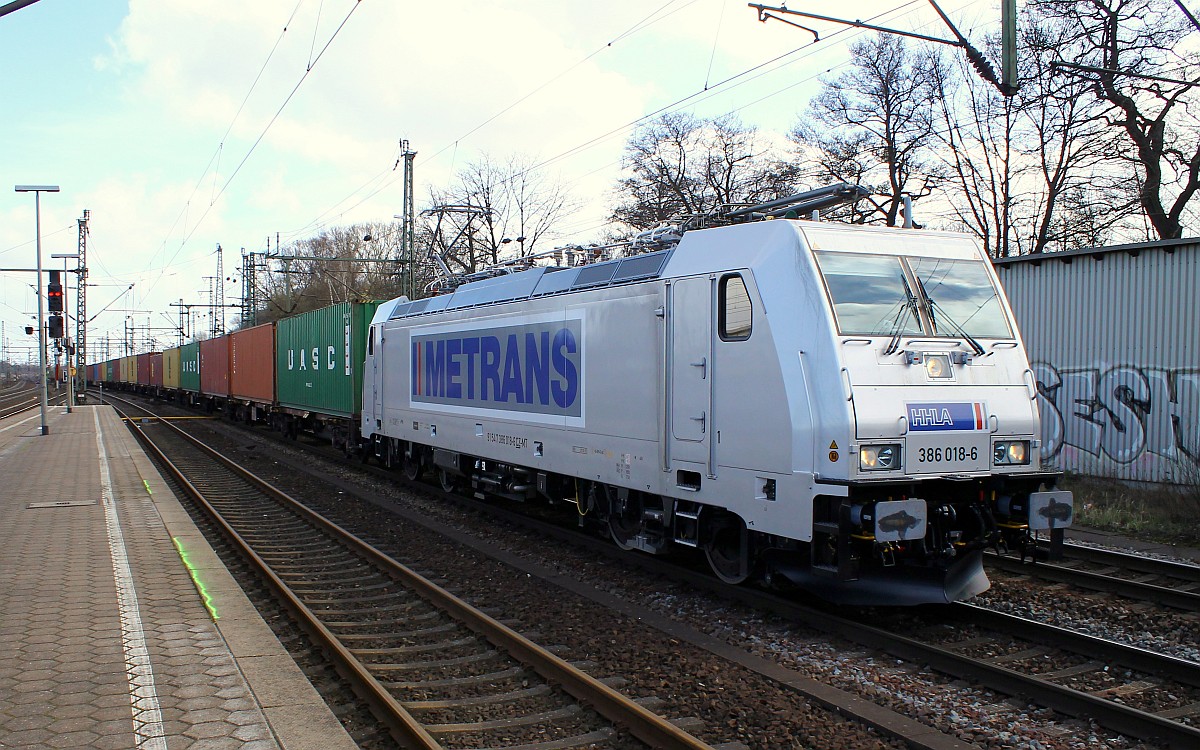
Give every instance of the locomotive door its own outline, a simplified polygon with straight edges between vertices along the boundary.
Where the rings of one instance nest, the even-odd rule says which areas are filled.
[[[670,388],[671,456],[679,460],[708,464],[710,437],[713,433],[711,399],[712,387],[712,282],[707,277],[677,280],[672,287],[671,318],[671,359]]]
[[[369,347],[369,353],[371,357],[372,370],[370,374],[372,383],[372,398],[371,402],[375,421],[374,425],[376,429],[382,429],[383,411],[382,397],[383,385],[382,381],[383,375],[383,328],[381,324],[379,327],[372,326],[370,330]]]

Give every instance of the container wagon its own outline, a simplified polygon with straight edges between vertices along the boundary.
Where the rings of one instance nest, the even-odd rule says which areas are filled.
[[[180,383],[179,390],[179,400],[185,404],[199,404],[201,387],[200,378],[200,345],[197,341],[181,346],[179,352]]]
[[[230,410],[233,417],[249,422],[259,421],[269,416],[275,401],[275,323],[270,323],[236,331],[230,334],[230,356],[229,379]]]
[[[151,353],[143,353],[134,356],[136,373],[135,382],[138,392],[144,392],[149,390],[150,382],[150,363]]]
[[[160,394],[164,387],[163,376],[163,364],[164,356],[162,352],[154,352],[149,354],[149,391],[154,394]]]
[[[117,381],[123,385],[131,385],[136,384],[136,356],[132,355],[128,355],[118,359],[118,366]]]
[[[163,351],[162,376],[162,385],[165,391],[170,394],[177,395],[181,387],[180,374],[180,348],[176,347]]]
[[[359,441],[357,434],[362,402],[362,366],[365,356],[367,331],[379,301],[341,303],[278,321],[276,327],[276,411],[271,418],[273,426],[294,437],[302,429],[310,431],[349,451],[356,449]]]
[[[211,411],[223,407],[229,395],[229,382],[230,340],[229,336],[221,336],[199,342],[200,362],[200,394],[205,397],[206,407]]]

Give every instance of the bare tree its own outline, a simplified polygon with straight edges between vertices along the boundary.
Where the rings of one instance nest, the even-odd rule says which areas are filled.
[[[1130,198],[1123,170],[1112,168],[1119,149],[1115,134],[1103,118],[1103,107],[1088,93],[1089,83],[1073,76],[1056,75],[1053,63],[1071,52],[1073,31],[1060,22],[1029,12],[1023,21],[1019,38],[1020,90],[1016,97],[1003,97],[991,87],[981,83],[964,62],[947,70],[949,76],[939,76],[940,141],[952,188],[946,193],[964,227],[981,237],[989,254],[997,257],[1079,247],[1105,237],[1113,227],[1128,219],[1137,204]],[[991,38],[988,45],[995,51],[1000,40]]]
[[[937,151],[944,164],[945,175],[944,194],[963,227],[980,238],[989,257],[1004,257],[1011,254],[1010,245],[1016,222],[1012,182],[1020,177],[1021,167],[1016,163],[1013,148],[1016,118],[1015,99],[999,96],[990,83],[981,82],[963,63],[937,69],[937,85],[936,111],[941,121],[937,136],[943,147]]]
[[[401,294],[403,275],[406,271],[402,262],[400,224],[392,222],[371,222],[327,229],[312,237],[303,239],[284,247],[281,254],[287,259],[273,261],[273,267],[263,280],[267,308],[257,315],[258,321],[273,320],[340,302],[391,299]]]
[[[651,228],[676,217],[710,213],[724,205],[762,202],[793,192],[798,173],[794,166],[781,161],[754,128],[743,126],[732,114],[710,120],[685,113],[669,113],[638,130],[627,143],[623,163],[626,173],[615,188],[616,204],[611,215],[612,220],[633,231]]]
[[[430,190],[429,200],[431,208],[424,212],[426,231],[434,249],[453,270],[470,273],[512,257],[523,257],[537,252],[556,237],[556,228],[581,205],[560,182],[532,169],[533,158],[513,157],[502,165],[485,156],[461,169],[450,188]]]
[[[1122,133],[1132,147],[1120,153],[1138,187],[1138,200],[1147,220],[1159,238],[1181,238],[1184,217],[1200,186],[1200,123],[1197,111],[1197,87],[1200,83],[1200,54],[1182,40],[1196,30],[1178,7],[1164,0],[1036,0],[1032,5],[1047,18],[1054,19],[1073,30],[1072,47],[1077,50],[1074,59],[1060,61],[1059,74],[1077,76],[1090,83],[1091,94],[1104,105],[1107,124]]]
[[[939,95],[937,84],[944,64],[937,51],[911,52],[902,37],[882,34],[851,44],[852,68],[837,78],[824,80],[822,91],[810,102],[808,114],[797,123],[790,136],[801,148],[811,150],[824,175],[831,181],[846,181],[866,187],[883,200],[876,202],[876,212],[865,220],[897,225],[905,193],[916,199],[929,195],[944,170],[933,154],[937,124],[932,104]]]

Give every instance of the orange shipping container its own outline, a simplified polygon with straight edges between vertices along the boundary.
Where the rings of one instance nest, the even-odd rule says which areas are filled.
[[[202,394],[214,396],[225,397],[229,395],[229,336],[225,335],[200,342],[200,390]]]
[[[275,323],[270,323],[237,331],[231,334],[230,375],[230,393],[231,397],[262,403],[273,403],[275,399]]]

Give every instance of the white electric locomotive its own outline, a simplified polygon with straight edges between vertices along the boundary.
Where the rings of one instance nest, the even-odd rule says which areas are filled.
[[[1071,493],[1052,490],[1056,475],[1040,468],[1037,388],[1013,317],[988,259],[967,235],[778,219],[685,232],[675,247],[589,265],[535,268],[461,285],[452,293],[413,302],[403,298],[381,305],[371,325],[364,374],[362,434],[380,460],[414,477],[429,468],[445,485],[521,499],[571,503],[585,523],[598,524],[621,547],[658,554],[680,546],[702,550],[716,575],[729,582],[780,575],[829,599],[852,604],[909,604],[966,599],[988,588],[980,557],[986,546],[1026,543],[1030,530],[1067,527],[1072,517]]]

